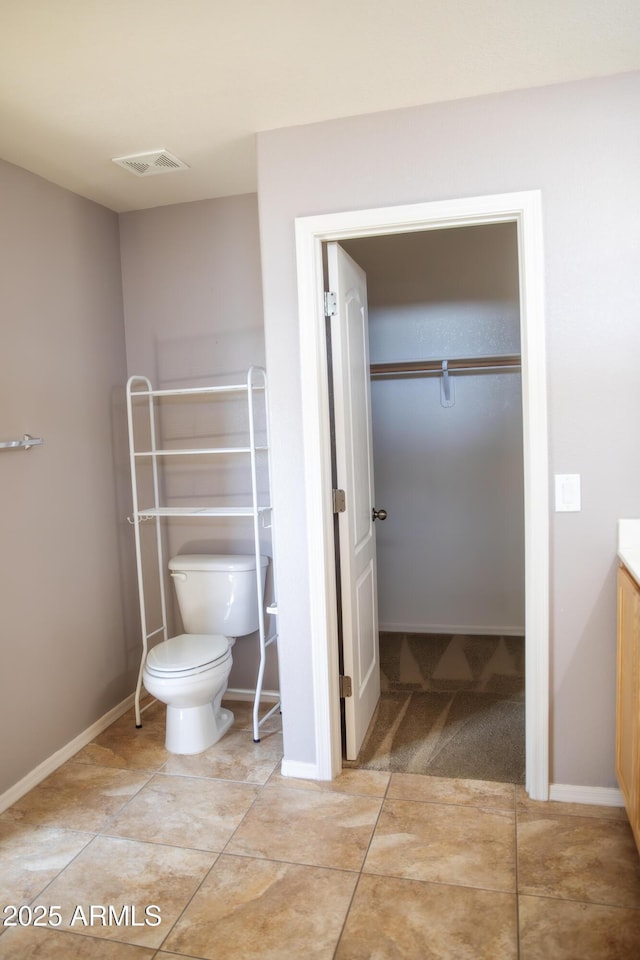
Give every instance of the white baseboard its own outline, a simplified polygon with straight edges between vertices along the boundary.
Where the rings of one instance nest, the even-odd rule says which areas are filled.
[[[131,694],[84,731],[41,763],[24,777],[0,796],[0,814],[32,789],[106,729],[134,705],[135,694]],[[254,701],[255,691],[248,689],[228,689],[226,696],[230,699]],[[277,703],[279,699],[279,691],[263,690],[260,701]]]
[[[430,624],[400,623],[379,623],[379,632],[398,633],[426,633],[447,635],[451,634],[467,636],[475,635],[492,636],[525,636],[524,626],[483,626]]]
[[[549,799],[554,801],[593,805],[623,807],[624,801],[620,790],[616,788],[593,787],[558,784],[550,784]]]
[[[287,761],[285,757],[281,764],[281,776],[301,779],[314,780],[320,780],[318,773],[318,769],[316,764],[294,761]]]
[[[624,802],[620,790],[616,788],[609,788],[555,784],[551,784],[549,799],[554,801],[599,806],[624,807]],[[283,776],[301,779],[320,780],[316,764],[294,761],[288,761],[284,758],[281,765],[281,772]]]
[[[134,694],[132,694],[113,708],[80,734],[45,760],[19,781],[0,796],[0,812],[4,811],[32,789],[101,733],[134,705]]]
[[[117,720],[134,705],[134,694],[131,694],[71,741],[53,754],[0,796],[0,814],[32,789]],[[554,801],[603,806],[624,807],[624,802],[620,789],[559,784],[550,784],[549,799]],[[284,760],[281,765],[282,776],[301,779],[319,780],[317,764],[312,763]],[[253,701],[256,692],[248,689],[229,688],[226,695],[229,699]],[[277,703],[279,699],[279,691],[262,691],[261,701]]]

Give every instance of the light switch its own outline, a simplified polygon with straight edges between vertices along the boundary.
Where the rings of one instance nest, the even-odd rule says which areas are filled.
[[[556,512],[572,512],[581,510],[581,495],[580,474],[571,474],[569,475],[555,475],[555,508]]]

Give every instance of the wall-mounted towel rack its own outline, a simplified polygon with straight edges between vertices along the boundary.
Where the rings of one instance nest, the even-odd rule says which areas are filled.
[[[372,379],[378,379],[402,377],[413,377],[431,375],[440,375],[457,371],[475,372],[503,368],[518,368],[521,364],[521,355],[501,355],[499,356],[484,356],[468,358],[454,358],[443,360],[434,359],[413,361],[402,361],[370,364],[370,374]]]
[[[23,449],[28,450],[34,446],[44,444],[44,438],[37,438],[33,437],[28,434],[24,434],[22,438],[23,439],[0,442],[0,449]]]

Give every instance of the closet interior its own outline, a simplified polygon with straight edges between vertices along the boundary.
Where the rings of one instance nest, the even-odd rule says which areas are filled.
[[[515,223],[494,224],[343,241],[342,246],[367,273],[375,499],[389,514],[384,524],[376,524],[381,681],[382,696],[358,760],[348,765],[449,776],[524,782],[524,505],[518,249]]]

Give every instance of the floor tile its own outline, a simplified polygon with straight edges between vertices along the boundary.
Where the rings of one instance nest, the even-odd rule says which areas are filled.
[[[337,870],[222,855],[163,946],[164,952],[222,960],[281,960],[285,958],[312,958],[316,960],[332,960],[356,882],[356,875]]]
[[[96,837],[47,889],[39,901],[46,905],[59,905],[63,921],[61,928],[77,935],[101,938],[152,947],[159,947],[215,860],[216,854],[107,837]],[[100,908],[112,906],[123,921],[120,925],[106,914],[104,920],[98,910],[92,923],[91,906]],[[146,912],[151,905],[158,907],[161,920],[157,923],[157,911]],[[123,907],[127,907],[128,915],[122,913]]]
[[[328,781],[319,781],[285,777],[276,769],[269,780],[269,784],[314,791],[330,791],[376,797],[384,797],[391,777],[389,773],[370,770],[344,768],[335,779]]]
[[[47,827],[34,826],[22,823],[0,822],[0,909],[7,904],[27,904],[93,839],[93,834]]]
[[[234,728],[247,731],[253,731],[253,703],[248,701],[235,701],[224,698],[223,705],[234,713]],[[271,733],[282,731],[282,717],[278,710],[260,725],[259,732],[261,738]],[[275,704],[269,703],[260,705],[259,717],[264,717]]]
[[[226,848],[227,853],[350,870],[360,870],[380,809],[381,799],[343,794],[327,791],[315,792],[292,788],[269,786],[264,788]]]
[[[388,798],[479,806],[493,809],[514,810],[515,796],[514,785],[489,781],[444,778],[432,776],[399,773],[392,775],[387,794]]]
[[[281,776],[281,715],[270,718],[259,745],[252,742],[252,704],[234,702],[235,726],[218,744],[196,757],[173,756],[164,750],[165,706],[150,704],[142,730],[136,732],[131,711],[0,816],[0,903],[57,905],[64,919],[63,926],[0,928],[0,960],[290,960],[517,960],[636,960],[640,955],[640,862],[623,808],[533,801],[516,784],[363,768],[348,763],[335,781],[319,782]],[[506,657],[520,657],[521,649],[504,638],[481,649],[472,638],[459,638],[474,683],[509,680]],[[389,673],[433,683],[431,655],[404,639],[398,659],[387,649]],[[410,699],[402,692],[391,696],[396,733],[407,720]],[[146,906],[160,908],[161,924],[144,923]],[[518,853],[520,955],[517,947],[516,849]],[[430,749],[437,746],[438,717],[432,718]],[[394,734],[387,730],[377,746],[385,753]],[[452,693],[441,699],[449,709]]]
[[[0,815],[0,820],[63,827],[84,831],[96,832],[134,796],[149,779],[150,775],[146,773],[96,766],[69,761],[52,774]]]
[[[164,705],[156,702],[150,705],[142,714],[143,726],[138,730],[135,725],[135,716],[132,709],[75,755],[74,761],[81,763],[97,764],[102,766],[129,769],[155,771],[161,768],[169,756],[164,746],[166,709]]]
[[[629,825],[623,822],[575,816],[545,816],[529,813],[517,817],[519,891],[523,894],[584,901],[636,908],[640,908],[640,860]]]
[[[510,892],[515,892],[515,814],[500,810],[487,810],[475,807],[396,800],[385,800],[364,867],[365,873],[400,877]]]
[[[336,960],[456,960],[517,960],[516,899],[514,895],[467,888],[382,877],[362,876],[336,954]]]
[[[191,756],[170,755],[162,771],[169,774],[222,779],[261,784],[265,784],[282,759],[282,735],[278,733],[266,734],[257,745],[253,741],[250,732],[234,728],[219,741],[203,753]]]
[[[31,927],[17,929],[11,929],[0,937],[0,960],[152,960],[156,955],[155,949],[105,941],[86,936],[78,937],[71,933]]]
[[[636,960],[640,955],[640,911],[630,909],[569,901],[553,900],[525,896],[520,898],[519,912],[520,922],[520,960]]]
[[[154,777],[104,831],[107,835],[197,849],[220,852],[229,839],[256,798],[258,787],[249,784],[161,775]]]

